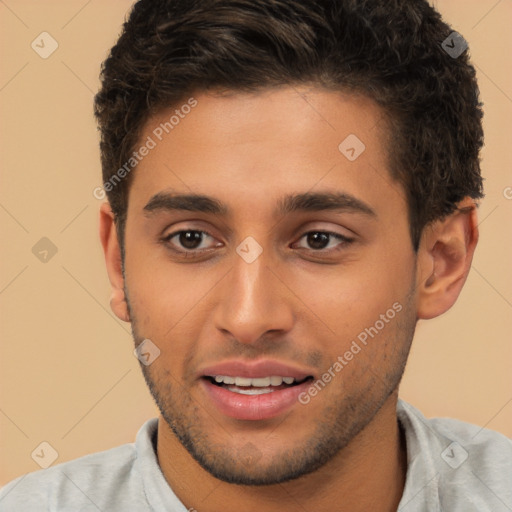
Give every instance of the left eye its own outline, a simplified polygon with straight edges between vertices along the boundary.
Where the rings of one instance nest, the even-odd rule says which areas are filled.
[[[203,237],[207,237],[212,238],[209,234],[203,231],[195,230],[183,230],[168,235],[162,240],[172,245],[176,245],[171,241],[176,238],[181,248],[177,248],[175,249],[182,252],[206,249],[209,247],[202,247],[202,243],[204,242]]]
[[[329,232],[321,231],[311,231],[302,235],[301,240],[305,238],[307,243],[310,247],[300,247],[302,248],[309,249],[314,251],[318,251],[328,249],[328,251],[334,247],[329,247],[332,241],[337,241],[337,246],[348,245],[354,240],[338,233]],[[338,250],[335,247],[334,250]]]

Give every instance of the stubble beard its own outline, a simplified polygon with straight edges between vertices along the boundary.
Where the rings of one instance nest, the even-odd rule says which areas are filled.
[[[181,444],[199,465],[217,479],[234,484],[252,486],[264,486],[278,484],[293,480],[313,472],[325,465],[341,452],[374,418],[392,394],[396,392],[403,374],[416,324],[416,318],[410,293],[394,331],[400,338],[393,341],[393,347],[401,347],[388,356],[392,360],[384,376],[373,373],[363,388],[354,388],[348,395],[341,385],[339,393],[315,420],[315,425],[311,434],[298,446],[281,451],[269,457],[258,458],[258,447],[249,442],[237,448],[232,439],[225,442],[216,441],[213,435],[216,424],[166,369],[162,375],[153,375],[152,366],[140,365],[146,382],[164,420]],[[145,338],[137,329],[137,313],[130,307],[128,289],[124,290],[132,327],[132,333],[136,348]],[[285,431],[282,438],[288,438]]]

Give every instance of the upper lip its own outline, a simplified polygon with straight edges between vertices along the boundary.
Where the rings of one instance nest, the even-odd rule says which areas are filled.
[[[226,376],[253,378],[262,378],[271,376],[292,377],[299,381],[313,375],[313,373],[302,368],[277,361],[269,360],[248,361],[238,360],[230,360],[205,367],[199,373],[201,377],[209,376],[212,377],[221,375]]]

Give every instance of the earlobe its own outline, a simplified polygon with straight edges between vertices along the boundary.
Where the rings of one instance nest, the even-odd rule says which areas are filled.
[[[467,278],[478,239],[476,207],[474,200],[467,198],[458,204],[458,210],[443,220],[437,221],[424,229],[418,253],[417,290],[417,317],[422,320],[436,317],[447,311],[456,301]]]
[[[121,253],[115,225],[114,216],[109,203],[103,203],[100,208],[100,223],[99,228],[100,234],[100,238],[104,253],[107,271],[112,290],[110,301],[110,306],[115,315],[122,320],[126,322],[130,321],[129,313],[124,292],[124,279],[122,269]]]
[[[125,298],[125,294],[120,290],[117,290],[112,292],[110,300],[110,306],[112,310],[116,315],[117,317],[126,322],[130,322],[131,321],[128,310]]]

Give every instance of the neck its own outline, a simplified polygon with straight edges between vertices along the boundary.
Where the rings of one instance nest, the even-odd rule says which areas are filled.
[[[348,445],[319,470],[286,483],[266,486],[243,486],[231,484],[218,480],[200,466],[183,447],[174,435],[163,418],[159,417],[157,450],[160,467],[167,481],[178,498],[191,510],[196,509],[201,512],[237,512],[241,510],[249,512],[287,512],[299,508],[321,512],[336,510],[342,512],[357,512],[371,510],[378,512],[396,511],[404,489],[407,464],[405,438],[399,427],[396,415],[397,394],[393,394],[366,427]]]

